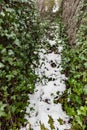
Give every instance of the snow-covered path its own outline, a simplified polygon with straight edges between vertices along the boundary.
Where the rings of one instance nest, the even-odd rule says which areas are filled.
[[[28,126],[29,128],[31,125],[32,130],[67,130],[70,128],[70,124],[68,122],[69,119],[65,112],[62,109],[62,105],[59,103],[54,103],[54,99],[56,96],[57,100],[64,91],[65,91],[66,87],[64,81],[65,77],[66,78],[64,74],[61,74],[62,67],[61,66],[61,56],[62,46],[57,44],[57,43],[61,41],[58,38],[58,25],[55,24],[50,27],[51,31],[48,38],[46,35],[45,40],[46,40],[48,45],[45,45],[43,44],[41,49],[39,51],[39,58],[40,56],[39,63],[40,63],[38,67],[37,69],[36,67],[36,75],[37,73],[40,79],[41,80],[37,81],[35,90],[34,94],[30,94],[29,96],[30,100],[29,99],[30,104],[28,108],[27,106],[27,113],[29,113],[29,116],[26,116],[27,121],[28,119],[29,125],[25,128],[21,130],[29,130]],[[51,38],[51,39],[49,38],[50,36]],[[46,46],[50,45],[49,46],[49,47]],[[52,38],[53,35],[53,40]]]

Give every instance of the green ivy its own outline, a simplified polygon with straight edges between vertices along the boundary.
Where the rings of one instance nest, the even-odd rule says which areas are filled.
[[[67,88],[63,95],[61,96],[60,101],[62,101],[64,110],[66,111],[71,118],[70,120],[72,125],[72,129],[75,130],[86,130],[87,128],[87,12],[84,10],[83,11],[83,16],[79,15],[79,17],[83,17],[81,19],[81,23],[77,32],[76,39],[76,45],[71,46],[71,45],[68,44],[68,39],[66,33],[66,29],[62,22],[62,20],[58,21],[60,28],[60,37],[62,42],[63,48],[64,46],[62,53],[62,67],[64,68],[63,73],[65,73],[68,78],[65,82]],[[84,6],[83,4],[83,10],[84,8]],[[82,11],[81,12],[82,14]]]
[[[28,104],[28,98],[29,100],[28,94],[34,92],[35,82],[37,78],[35,74],[34,65],[35,67],[35,62],[38,62],[38,56],[35,52],[38,48],[39,41],[40,37],[40,34],[39,17],[35,8],[35,3],[31,0],[27,1],[23,0],[10,0],[6,2],[4,1],[0,1],[0,128],[1,130],[5,129],[10,130],[17,130],[25,121],[24,116],[26,111],[26,107]]]

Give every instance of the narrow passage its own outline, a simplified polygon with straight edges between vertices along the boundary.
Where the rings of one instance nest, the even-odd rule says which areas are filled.
[[[28,120],[29,124],[23,129],[21,130],[29,130],[28,126],[29,127],[31,127],[31,130],[68,130],[70,129],[70,125],[68,122],[69,118],[66,114],[62,109],[62,105],[60,103],[56,103],[56,102],[65,90],[66,88],[64,81],[65,77],[66,78],[64,74],[61,74],[62,67],[61,66],[61,52],[63,48],[62,45],[58,44],[60,41],[59,37],[58,36],[59,27],[58,26],[56,23],[52,23],[50,27],[50,31],[46,32],[49,34],[45,36],[44,36],[42,40],[42,45],[39,51],[39,65],[37,69],[36,67],[36,73],[39,77],[39,79],[41,80],[37,81],[35,90],[34,94],[29,94],[30,101],[29,99],[30,104],[28,108],[27,106],[27,113],[29,113],[29,116],[24,117]]]

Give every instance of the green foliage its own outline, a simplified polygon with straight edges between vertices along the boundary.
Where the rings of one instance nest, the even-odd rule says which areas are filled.
[[[41,130],[47,130],[49,129],[45,128],[44,124],[40,124],[40,126]]]
[[[60,29],[60,37],[62,41],[62,45],[64,46],[62,58],[63,58],[62,65],[63,69],[64,68],[63,72],[65,73],[68,78],[69,79],[65,81],[66,83],[67,89],[64,93],[61,98],[65,98],[61,101],[63,101],[63,106],[65,110],[72,119],[72,129],[75,130],[83,130],[87,129],[87,94],[87,12],[83,10],[84,13],[83,14],[81,23],[77,32],[76,41],[76,45],[72,46],[68,44],[68,41],[65,28],[60,20],[60,23],[59,21]],[[80,14],[79,17],[81,17]]]
[[[60,117],[58,120],[58,122],[61,124],[59,125],[63,125],[63,121]]]
[[[50,126],[51,130],[54,130],[55,129],[54,125],[54,121],[52,117],[50,115],[49,117],[49,121],[48,122]]]
[[[29,99],[28,94],[34,92],[35,82],[37,77],[35,74],[34,68],[35,64],[38,60],[38,55],[34,52],[38,49],[38,45],[40,36],[40,31],[38,17],[35,7],[34,2],[31,0],[27,1],[23,0],[11,0],[10,2],[6,3],[3,1],[0,2],[0,129],[16,130],[16,128],[19,128],[21,124],[25,123],[24,114],[25,116],[26,107],[28,104],[27,100]]]

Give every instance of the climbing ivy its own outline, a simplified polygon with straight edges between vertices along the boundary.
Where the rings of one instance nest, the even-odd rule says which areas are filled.
[[[19,128],[25,121],[24,116],[26,111],[26,107],[28,104],[27,100],[29,99],[28,94],[34,92],[35,82],[37,77],[35,74],[34,66],[37,64],[35,64],[38,60],[38,56],[35,52],[38,48],[39,41],[40,37],[39,17],[35,8],[35,3],[31,0],[3,0],[1,1],[0,2],[0,128],[1,130],[5,129],[10,130],[15,130]]]
[[[66,90],[61,97],[60,101],[62,101],[64,110],[66,111],[71,118],[70,117],[70,122],[72,125],[72,130],[86,130],[87,128],[87,13],[85,10],[85,4],[87,4],[86,2],[83,6],[82,10],[81,10],[79,15],[78,16],[78,21],[79,19],[81,20],[80,23],[79,28],[77,28],[76,44],[72,46],[68,44],[68,40],[66,32],[66,28],[63,24],[61,20],[58,22],[60,26],[60,36],[62,43],[63,47],[64,46],[63,50],[63,54],[62,57],[63,58],[62,65],[63,69],[64,67],[63,73],[65,73],[68,78],[65,82],[66,84],[67,89]],[[83,15],[81,15],[82,13],[83,11]]]

